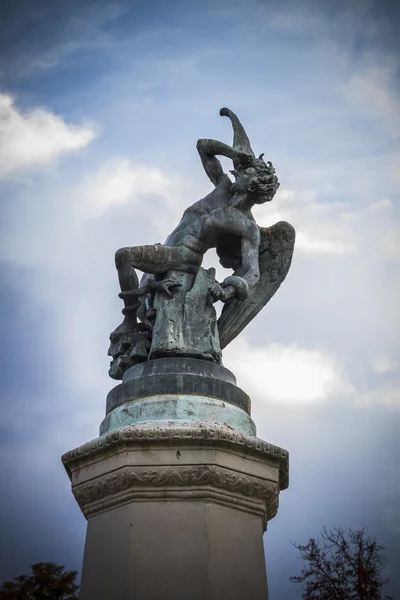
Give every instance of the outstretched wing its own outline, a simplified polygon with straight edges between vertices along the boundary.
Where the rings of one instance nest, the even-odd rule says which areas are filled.
[[[294,248],[295,236],[295,229],[288,223],[283,221],[267,228],[260,228],[261,239],[259,253],[260,280],[246,300],[242,301],[234,299],[225,304],[218,322],[219,333],[221,349],[227,346],[247,325],[261,310],[276,292],[285,278],[290,268]],[[229,262],[220,250],[221,264]],[[242,266],[234,274],[239,276],[243,274]]]

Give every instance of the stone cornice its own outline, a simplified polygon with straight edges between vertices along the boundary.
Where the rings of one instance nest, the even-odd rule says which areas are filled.
[[[64,454],[62,458],[63,463],[70,477],[74,468],[92,460],[97,460],[119,450],[152,445],[162,446],[166,445],[173,446],[187,445],[194,446],[211,446],[261,458],[275,459],[279,466],[279,490],[287,489],[289,482],[289,456],[286,450],[266,442],[256,437],[246,436],[227,427],[214,425],[204,422],[185,422],[178,425],[174,422],[155,422],[135,425],[129,425],[113,431]]]
[[[277,514],[279,493],[277,484],[257,477],[245,475],[219,466],[198,465],[196,466],[162,466],[148,468],[138,467],[124,467],[115,472],[75,486],[73,492],[78,503],[86,517],[130,501],[134,498],[144,499],[148,497],[154,500],[158,495],[164,500],[169,497],[177,497],[206,498],[230,505],[234,497],[234,507],[265,513],[264,518],[265,523]]]

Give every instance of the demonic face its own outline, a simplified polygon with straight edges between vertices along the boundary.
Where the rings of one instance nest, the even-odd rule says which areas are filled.
[[[236,180],[232,187],[232,191],[237,192],[241,191],[247,194],[254,204],[262,204],[272,200],[279,186],[278,180],[275,174],[275,170],[270,162],[266,163],[261,159],[252,158],[248,167],[233,172],[236,178]]]

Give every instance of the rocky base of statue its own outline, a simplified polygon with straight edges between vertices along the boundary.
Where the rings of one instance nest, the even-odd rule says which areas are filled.
[[[164,282],[151,280],[152,287],[163,284],[165,289],[148,294],[146,299],[125,294],[132,303],[124,308],[125,317],[123,322],[110,336],[111,344],[108,353],[113,359],[110,366],[109,375],[116,380],[121,379],[128,368],[142,362],[163,357],[186,357],[202,359],[220,364],[222,356],[219,339],[216,311],[214,307],[214,301],[210,291],[216,283],[214,268],[206,270],[200,267],[196,274],[174,271],[166,272]],[[138,322],[138,312],[140,312],[144,322]],[[151,287],[149,282],[144,288]],[[140,289],[133,293],[140,293]],[[147,311],[144,302],[148,305]]]
[[[200,358],[219,363],[221,362],[221,351],[219,341],[217,325],[217,318],[213,300],[209,290],[215,282],[215,269],[206,270],[200,267],[196,275],[185,273],[173,272],[167,276],[178,285],[169,297],[164,293],[155,293],[154,306],[156,316],[152,332],[152,339],[149,355],[150,359],[172,356],[183,356],[195,358]]]
[[[64,455],[63,463],[71,479],[73,493],[88,522],[80,595],[81,600],[131,600],[136,597],[142,600],[219,600],[225,597],[231,600],[264,600],[268,597],[263,535],[268,521],[277,513],[279,492],[288,486],[288,453],[253,436],[247,436],[227,426],[195,421],[174,421],[142,422],[120,428]]]

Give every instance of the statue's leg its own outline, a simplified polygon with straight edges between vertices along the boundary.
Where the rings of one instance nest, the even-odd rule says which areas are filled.
[[[127,295],[122,297],[124,304],[124,308],[122,312],[124,316],[122,323],[111,333],[110,338],[112,344],[116,344],[121,337],[125,335],[128,335],[136,330],[137,322],[137,312],[140,306],[140,302],[138,297],[132,294]],[[137,290],[139,286],[139,281],[136,272],[132,263],[127,261],[119,261],[117,265],[118,275],[121,292],[125,292]]]
[[[117,265],[118,275],[121,292],[136,291],[139,286],[139,281],[136,272],[132,263],[124,261]],[[140,302],[135,294],[125,295],[121,295],[124,302],[124,308],[122,312],[125,316],[124,325],[124,329],[133,329],[137,321],[136,317],[138,308],[140,307]]]
[[[139,281],[133,263],[129,261],[116,260],[116,266],[118,271],[118,275],[121,292],[122,292],[139,288]],[[117,255],[119,251],[118,250]]]
[[[183,246],[168,247],[161,245],[146,245],[148,246],[129,247],[123,248],[117,251],[115,258],[117,270],[120,275],[120,282],[129,284],[132,281],[130,273],[136,268],[146,273],[156,275],[160,275],[172,270],[176,270],[191,273],[196,273],[202,261],[202,255],[195,252]],[[138,287],[137,276],[136,278],[136,285],[129,289],[134,289]]]

